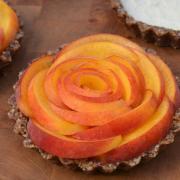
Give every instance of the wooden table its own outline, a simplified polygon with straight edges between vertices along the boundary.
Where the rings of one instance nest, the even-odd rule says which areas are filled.
[[[8,119],[7,114],[8,109],[7,100],[12,92],[12,86],[17,79],[17,75],[20,70],[26,66],[29,61],[50,49],[54,49],[60,46],[61,44],[66,43],[85,35],[102,32],[119,34],[128,37],[146,47],[154,48],[164,60],[172,69],[176,75],[180,75],[180,50],[174,50],[170,48],[158,48],[153,45],[145,43],[141,40],[136,39],[128,29],[120,22],[119,22],[115,12],[111,9],[109,0],[24,0],[9,0],[19,12],[24,22],[24,26],[25,36],[22,43],[22,47],[14,57],[14,60],[12,64],[4,70],[4,72],[0,77],[0,162],[0,180],[54,180],[58,179],[65,180],[81,180],[85,179],[112,180],[118,179],[149,180],[176,180],[180,179],[180,136],[177,137],[175,143],[171,145],[155,159],[146,164],[137,167],[128,172],[122,172],[111,175],[103,175],[99,174],[93,175],[88,175],[81,172],[76,172],[57,165],[50,161],[43,160],[39,154],[33,150],[25,149],[22,144],[22,139],[19,135],[15,135],[12,131],[14,122]]]

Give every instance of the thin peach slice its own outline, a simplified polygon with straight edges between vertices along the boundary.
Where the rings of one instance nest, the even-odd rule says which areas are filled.
[[[149,89],[149,90],[153,91],[153,92],[158,100],[158,102],[162,102],[161,101],[163,97],[165,92],[164,91],[164,80],[158,69],[151,61],[147,55],[142,53],[136,50],[132,50],[137,54],[138,58],[138,61],[136,61],[136,64],[139,68],[143,75],[145,82],[145,89]]]
[[[137,49],[141,51],[144,51],[143,48],[142,48],[135,43],[129,40],[128,39],[118,35],[102,33],[102,34],[91,35],[86,37],[81,38],[75,41],[74,41],[65,47],[62,51],[63,53],[68,51],[78,46],[80,46],[86,44],[90,42],[111,42],[117,44],[122,45],[133,48]]]
[[[113,162],[129,160],[140,155],[142,153],[148,150],[158,143],[162,138],[164,138],[168,131],[171,125],[172,121],[172,117],[174,113],[174,109],[172,104],[168,98],[166,97],[165,96],[162,102],[158,108],[156,112],[148,121],[148,122],[133,132],[129,134],[124,137],[122,143],[116,149],[111,151],[112,152],[107,153],[102,156],[102,159],[107,162]]]
[[[116,119],[123,114],[124,114],[130,111],[131,109],[131,108],[127,106],[125,102],[122,101],[122,105],[118,107],[120,108],[117,110],[111,111],[113,110],[108,110],[100,112],[79,112],[71,110],[60,108],[52,104],[51,105],[52,110],[58,115],[63,118],[67,120],[66,121],[77,124],[85,126],[100,126],[110,122],[115,119]]]
[[[143,75],[138,66],[132,61],[127,59],[123,59],[118,56],[113,55],[113,56],[108,57],[106,60],[110,61],[114,63],[121,64],[127,67],[131,72],[135,78],[137,83],[138,83],[138,87],[140,88],[140,92],[143,93],[145,89],[145,84]]]
[[[45,128],[56,133],[56,134],[65,135],[70,135],[74,133],[79,132],[85,129],[85,127],[71,123],[68,122],[60,117],[54,112],[52,110],[44,90],[44,83],[47,71],[47,69],[45,70],[43,70],[36,75],[31,82],[29,87],[28,90],[28,99],[29,105],[32,111],[32,118],[39,124]]]
[[[29,107],[27,93],[29,85],[31,81],[37,73],[43,70],[44,69],[48,68],[52,64],[53,56],[51,56],[45,55],[47,56],[43,56],[32,62],[30,65],[23,74],[20,79],[18,83],[18,85],[16,91],[16,101],[18,106],[23,113],[27,116],[31,116],[31,109]]]
[[[90,140],[93,139],[93,140],[98,139],[102,139],[115,136],[116,135],[122,134],[123,135],[133,131],[135,129],[143,124],[152,116],[155,111],[157,107],[157,102],[151,91],[146,91],[146,93],[144,99],[141,104],[137,107],[121,115],[116,119],[102,126],[98,127],[94,127],[75,134],[76,135],[72,136],[78,139]]]
[[[135,108],[141,102],[142,98],[143,94],[144,95],[142,90],[144,90],[144,82],[140,81],[143,79],[142,73],[141,75],[139,70],[138,72],[137,70],[139,77],[137,81],[137,75],[135,71],[134,67],[131,65],[134,63],[131,63],[116,56],[113,56],[106,58],[106,60],[112,62],[117,65],[118,65],[120,69],[124,71],[127,76],[128,79],[131,85],[131,87],[135,87],[133,89],[133,93],[131,93],[131,97],[129,97],[129,101],[133,102],[131,103]]]
[[[49,71],[50,72],[59,64],[65,61],[73,58],[82,57],[89,57],[97,59],[104,59],[110,56],[115,55],[116,55],[122,58],[129,59],[136,61],[137,59],[137,55],[129,48],[115,44],[111,42],[90,42],[79,46],[75,47],[66,52],[60,52],[52,66]]]
[[[159,70],[161,73],[165,81],[165,93],[175,105],[177,108],[180,107],[180,91],[178,87],[174,77],[171,71],[167,65],[157,56],[155,55],[149,54],[150,59],[155,65]]]
[[[30,121],[28,124],[28,132],[34,144],[41,148],[45,151],[52,154],[62,158],[69,158],[74,159],[87,158],[97,156],[110,151],[111,150],[115,148],[121,143],[123,137],[119,136],[107,139],[96,141],[82,141],[73,139],[73,138],[57,135],[53,132],[51,132],[47,130],[43,127],[33,121],[34,122]]]

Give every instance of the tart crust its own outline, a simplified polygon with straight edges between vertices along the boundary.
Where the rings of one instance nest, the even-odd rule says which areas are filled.
[[[21,19],[16,10],[11,6],[11,7],[16,13],[18,17],[20,26],[15,38],[14,39],[5,50],[0,53],[0,69],[4,67],[10,63],[11,61],[12,63],[12,57],[15,52],[21,47],[20,43],[22,38],[24,35],[24,33],[22,29],[23,28],[23,24]],[[10,6],[9,2],[8,1],[4,1],[9,5]]]
[[[121,0],[111,0],[111,4],[113,9],[117,12],[118,15],[128,27],[132,28],[132,29],[137,36],[142,38],[148,42],[154,43],[159,46],[166,47],[166,46],[170,46],[176,49],[179,48],[180,48],[180,31],[176,31],[171,29],[155,26],[149,25],[145,23],[138,21],[137,21],[125,11],[121,2]]]
[[[17,134],[19,134],[24,137],[23,143],[24,147],[28,148],[35,149],[39,152],[44,159],[49,160],[55,159],[58,164],[61,164],[67,167],[75,169],[79,169],[85,172],[95,172],[99,171],[105,173],[111,173],[117,170],[127,170],[132,168],[138,165],[156,157],[159,153],[161,149],[174,142],[175,136],[180,130],[180,108],[176,110],[175,116],[174,114],[172,125],[166,137],[148,151],[143,153],[139,156],[127,161],[123,161],[114,163],[109,163],[105,164],[92,158],[75,160],[71,159],[66,159],[55,156],[44,151],[40,148],[33,144],[33,143],[28,134],[27,129],[27,124],[29,120],[29,118],[24,115],[18,108],[16,103],[15,94],[15,93],[9,98],[8,103],[10,105],[10,109],[8,113],[8,117],[11,119],[15,120],[14,131]],[[60,46],[62,47],[54,51],[50,51],[46,54],[50,55],[54,55],[64,46]],[[152,53],[156,53],[154,50],[150,49],[146,49],[147,52]],[[176,77],[177,82],[179,87],[180,87],[180,78]],[[18,82],[13,86],[14,92],[16,88],[18,83]],[[19,73],[19,80],[21,76],[23,72],[23,71]]]

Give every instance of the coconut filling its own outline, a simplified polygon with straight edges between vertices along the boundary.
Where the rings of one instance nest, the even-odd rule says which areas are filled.
[[[161,27],[178,31],[180,30],[180,13],[179,9],[180,5],[180,1],[178,0],[155,0],[151,1],[145,0],[119,0],[121,3],[126,12],[131,16],[137,21],[139,21],[145,23],[149,25]]]

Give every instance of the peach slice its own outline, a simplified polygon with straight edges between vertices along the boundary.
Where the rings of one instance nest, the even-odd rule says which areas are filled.
[[[6,48],[7,48],[10,43],[15,37],[18,31],[19,27],[19,22],[15,12],[3,1],[0,1],[0,17],[2,17],[0,22],[0,26],[3,30],[3,32],[4,36],[2,45],[0,47],[0,52],[1,52]]]
[[[123,140],[121,144],[115,149],[110,152],[105,154],[101,157],[104,161],[109,162],[115,162],[120,161],[129,160],[140,155],[142,153],[148,150],[158,143],[167,133],[171,125],[172,119],[172,117],[174,113],[174,109],[172,104],[168,98],[166,97],[165,96],[162,102],[158,108],[156,112],[144,125],[137,129],[133,132],[123,137]]]
[[[110,42],[121,45],[127,45],[125,46],[129,47],[140,50],[140,51],[144,51],[143,48],[142,48],[135,43],[134,43],[131,41],[125,38],[118,35],[111,34],[107,34],[103,33],[101,34],[92,35],[85,37],[81,38],[75,41],[74,41],[68,45],[64,48],[63,49],[62,51],[63,53],[68,51],[78,46],[80,46],[86,44],[90,42]]]
[[[34,61],[26,70],[21,77],[18,83],[18,85],[16,89],[16,101],[19,108],[26,116],[31,116],[31,109],[29,107],[27,93],[29,85],[31,81],[37,73],[43,70],[44,69],[48,68],[52,64],[53,56],[51,56],[45,55],[47,56],[43,56]]]
[[[60,51],[59,55],[57,56],[56,60],[48,71],[50,72],[59,64],[67,60],[79,57],[89,57],[97,59],[104,59],[110,56],[115,55],[116,55],[124,59],[129,59],[135,61],[137,60],[137,55],[129,48],[115,44],[111,42],[91,42],[75,47],[66,52]]]
[[[119,105],[119,109],[117,110],[112,111],[108,110],[100,112],[79,112],[68,109],[60,108],[52,104],[51,105],[52,110],[58,115],[63,118],[67,121],[73,123],[85,126],[100,126],[112,121],[114,119],[116,119],[123,114],[128,112],[132,109],[131,108],[127,106],[125,102],[122,101],[122,105]]]
[[[115,136],[120,134],[123,135],[133,131],[133,130],[137,128],[146,122],[152,116],[155,111],[157,107],[157,102],[151,91],[146,91],[146,93],[143,101],[142,104],[131,110],[121,115],[114,120],[106,124],[99,127],[94,127],[75,134],[76,135],[72,136],[78,139],[90,140],[93,139],[93,140],[98,139],[102,139]]]
[[[146,54],[143,53],[136,50],[132,50],[137,54],[138,58],[138,61],[136,61],[136,64],[139,68],[143,75],[145,82],[145,89],[149,89],[149,90],[153,91],[153,92],[158,100],[158,102],[162,102],[161,101],[164,95],[164,80],[158,69],[156,67],[151,61]]]
[[[34,123],[34,120],[33,122],[29,121],[28,126],[28,132],[33,142],[33,143],[47,152],[62,158],[69,158],[74,159],[87,158],[100,155],[109,151],[115,148],[121,143],[123,137],[119,136],[107,139],[96,141],[84,141],[76,140],[72,138],[63,136],[60,136],[48,131],[38,124]]]
[[[180,107],[180,92],[174,77],[171,71],[167,65],[157,56],[155,55],[150,54],[148,55],[153,63],[154,63],[161,73],[165,81],[165,93],[175,105],[177,108]]]
[[[108,59],[106,60],[112,62],[120,67],[126,74],[128,78],[129,82],[131,82],[131,87],[133,87],[133,93],[131,93],[131,95],[130,100],[135,107],[141,102],[143,94],[144,88],[144,79],[142,74],[138,68],[134,64],[134,63],[127,60],[121,59],[120,57],[116,56],[112,56],[105,59]],[[137,76],[138,74],[138,78]]]
[[[145,84],[143,75],[138,66],[132,61],[127,59],[123,59],[118,56],[113,55],[109,57],[106,60],[110,61],[117,64],[121,64],[127,67],[131,72],[135,78],[137,83],[138,83],[138,87],[140,88],[140,92],[143,93],[145,88]]]
[[[70,135],[81,131],[85,129],[85,127],[71,123],[68,122],[60,117],[55,113],[52,111],[51,107],[44,90],[44,81],[46,76],[47,70],[47,69],[39,72],[32,80],[29,86],[28,91],[28,100],[29,106],[32,111],[32,118],[39,124],[48,130],[52,131],[60,135]]]

